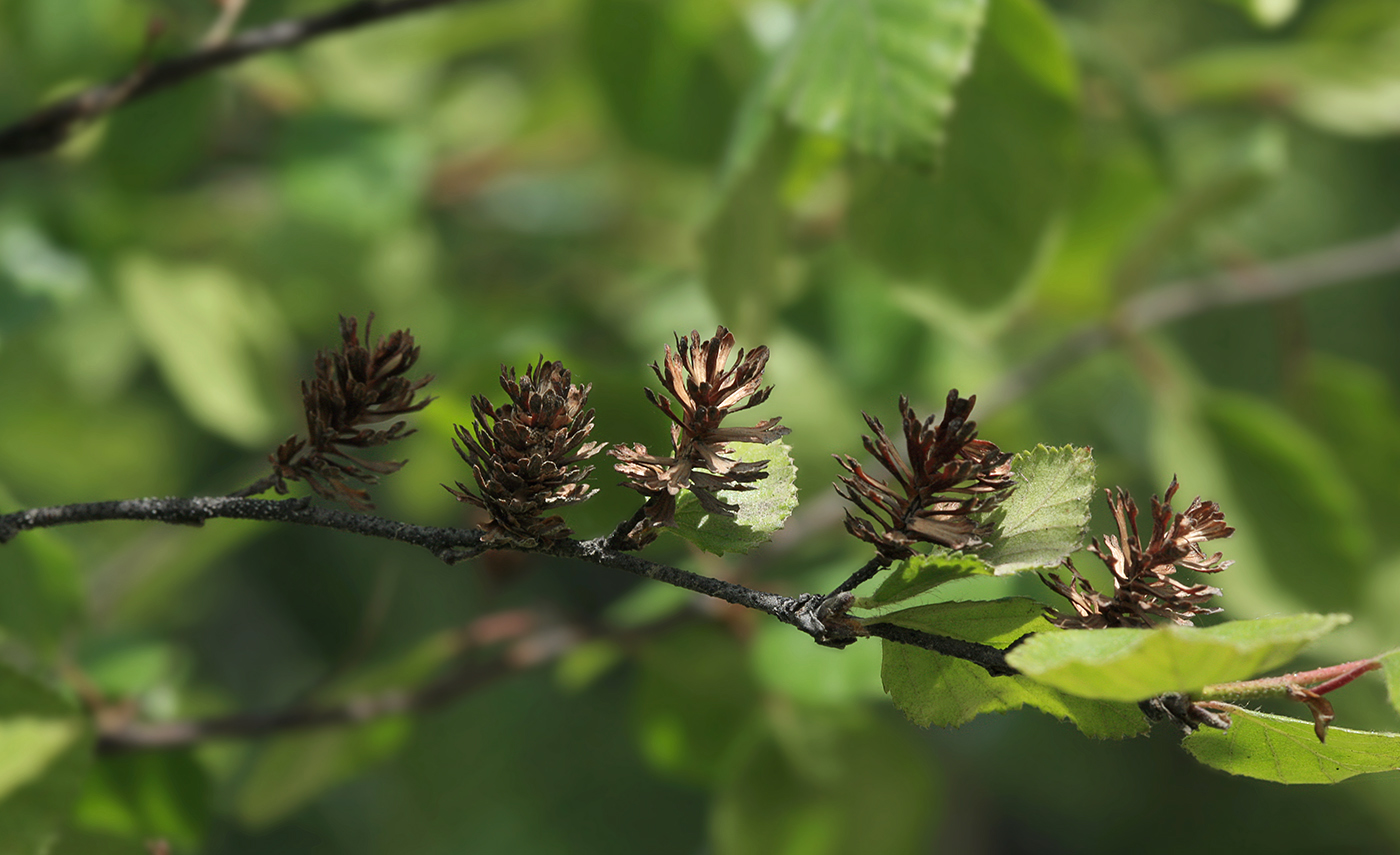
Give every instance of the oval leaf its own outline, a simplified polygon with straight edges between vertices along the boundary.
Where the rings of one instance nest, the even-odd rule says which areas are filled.
[[[91,731],[83,716],[56,692],[4,664],[0,664],[0,842],[0,852],[39,852],[47,850],[67,818],[92,762]]]
[[[858,153],[925,166],[932,163],[954,105],[953,91],[970,67],[987,4],[986,0],[944,0],[935,4],[922,0],[817,0],[775,66],[770,85],[770,101],[793,123],[808,130],[843,139]]]
[[[916,647],[887,640],[883,642],[882,680],[896,707],[919,726],[957,727],[986,712],[1006,712],[1028,705],[1075,724],[1084,734],[1096,738],[1120,738],[1145,733],[1149,723],[1135,705],[1086,699],[1067,695],[1026,677],[993,677],[976,665]],[[1043,606],[1033,600],[1018,598],[984,602],[948,602],[904,609],[881,619],[902,626],[970,641],[1003,647],[1028,633],[1053,631],[1045,619]]]
[[[874,594],[870,597],[857,599],[853,606],[864,609],[877,608],[907,600],[945,583],[978,575],[992,575],[993,569],[979,558],[969,555],[941,551],[926,555],[918,555],[897,563]]]
[[[737,516],[731,518],[705,511],[691,493],[685,492],[677,501],[675,532],[715,555],[747,552],[768,540],[785,522],[797,505],[796,466],[790,455],[791,447],[779,442],[769,444],[733,443],[727,456],[744,462],[766,461],[768,477],[754,484],[755,489],[747,491],[718,491],[719,499],[738,506]]]
[[[1231,622],[1208,628],[1170,626],[1153,629],[1113,629],[1075,630],[1038,634],[1008,653],[1007,662],[1028,676],[1059,689],[1079,696],[1111,700],[1136,701],[1169,692],[1190,692],[1211,684],[1243,680],[1290,660],[1309,643],[1350,620],[1348,615],[1306,615]]]
[[[1090,517],[1089,505],[1095,488],[1095,466],[1091,449],[1072,447],[1052,448],[1041,446],[1018,453],[1011,463],[1018,479],[1015,490],[990,516],[995,532],[990,538],[991,546],[977,555],[1001,574],[1043,567],[1053,567],[1082,547]]]
[[[1327,743],[1317,741],[1312,722],[1294,719],[1234,707],[1229,710],[1231,724],[1226,732],[1203,727],[1184,738],[1184,747],[1200,762],[1233,774],[1281,783],[1298,784],[1334,783],[1359,774],[1400,770],[1400,734],[1358,731],[1334,727],[1327,730]]]

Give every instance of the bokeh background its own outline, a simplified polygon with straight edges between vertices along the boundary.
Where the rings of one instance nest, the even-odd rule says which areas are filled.
[[[803,505],[772,546],[721,561],[668,536],[648,556],[784,593],[828,589],[867,557],[840,528],[832,453],[859,453],[863,410],[893,424],[901,394],[922,414],[937,412],[949,387],[978,395],[981,435],[1012,451],[1042,443],[1092,446],[1102,484],[1129,487],[1143,504],[1177,475],[1184,495],[1218,500],[1239,532],[1223,548],[1238,563],[1219,580],[1230,617],[1343,610],[1356,620],[1314,649],[1316,665],[1400,646],[1400,287],[1400,67],[1400,5],[1390,0],[993,0],[969,76],[957,86],[945,144],[908,157],[811,120],[800,86],[841,88],[864,73],[837,4],[754,0],[496,0],[461,4],[250,61],[119,110],[48,156],[0,163],[0,511],[116,497],[225,494],[265,474],[265,454],[301,426],[299,387],[317,349],[338,343],[337,315],[375,315],[374,330],[412,329],[437,398],[394,451],[410,464],[373,490],[380,514],[424,525],[470,525],[474,517],[438,485],[470,476],[449,441],[477,393],[499,401],[498,370],[559,358],[593,389],[597,440],[665,444],[667,425],[641,393],[672,334],[729,326],[742,346],[769,345],[772,397],[758,412],[789,424]],[[135,853],[161,838],[178,853],[924,853],[1400,850],[1400,772],[1319,788],[1262,784],[1196,766],[1166,727],[1130,743],[1098,743],[1035,711],[982,718],[954,731],[920,731],[883,697],[875,642],[830,652],[766,617],[733,613],[603,569],[501,553],[450,568],[415,549],[328,532],[217,520],[200,529],[114,522],[25,534],[0,552],[0,652],[10,664],[72,694],[85,687],[153,722],[326,701],[418,683],[455,661],[515,656],[512,673],[432,713],[298,735],[100,757],[18,822],[66,828],[53,853]],[[19,119],[46,101],[196,46],[217,15],[205,0],[8,0],[0,5],[0,123]],[[605,533],[638,502],[604,462],[590,479],[602,492],[568,516],[580,536]],[[1338,694],[1339,726],[1400,730],[1378,682],[1364,680]],[[241,28],[332,8],[325,0],[251,0]],[[772,95],[801,33],[826,76]],[[1050,594],[1032,578],[949,585],[949,598]],[[907,3],[847,0],[879,46]],[[491,618],[527,631],[461,652]],[[895,113],[923,97],[893,79],[887,90]],[[819,13],[836,22],[817,38],[801,28]]]

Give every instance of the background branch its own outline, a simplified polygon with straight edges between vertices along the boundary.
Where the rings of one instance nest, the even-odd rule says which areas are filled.
[[[38,155],[53,150],[84,125],[120,107],[200,75],[205,74],[262,53],[288,49],[328,35],[443,6],[478,2],[482,0],[360,0],[318,15],[277,22],[233,36],[215,31],[207,46],[178,57],[138,68],[120,79],[85,90],[0,129],[0,159],[14,159]],[[224,16],[230,26],[238,10],[230,3]]]
[[[364,724],[384,717],[428,712],[464,695],[481,688],[519,669],[504,658],[485,662],[469,662],[420,687],[355,697],[338,704],[299,707],[264,713],[245,712],[205,719],[150,723],[128,723],[99,732],[96,749],[103,754],[137,750],[168,750],[217,739],[246,739],[326,727]]]
[[[1022,397],[1062,371],[1127,337],[1185,318],[1227,306],[1276,301],[1299,294],[1400,271],[1400,231],[1337,246],[1277,262],[1225,269],[1197,278],[1165,283],[1125,301],[1109,319],[1084,326],[1065,337],[1045,352],[1008,373],[997,388],[980,401],[980,412],[985,416]]]

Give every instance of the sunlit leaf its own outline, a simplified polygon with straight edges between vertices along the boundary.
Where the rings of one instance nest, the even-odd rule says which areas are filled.
[[[1293,659],[1308,644],[1351,619],[1345,615],[1300,615],[1288,617],[1229,622],[1208,628],[1167,626],[1151,629],[1116,629],[1072,630],[1034,635],[1008,654],[1008,663],[1033,678],[1077,696],[1134,702],[1168,692],[1189,692],[1211,684],[1243,680]]]
[[[1229,712],[1231,723],[1227,731],[1203,727],[1184,738],[1184,747],[1200,762],[1233,774],[1281,783],[1298,784],[1334,783],[1360,774],[1400,770],[1400,734],[1359,731],[1336,727],[1328,728],[1326,743],[1318,742],[1312,722],[1230,707]]]
[[[91,762],[90,730],[84,718],[66,701],[50,689],[0,663],[0,848],[9,853],[39,853],[51,845],[72,807]]]
[[[212,432],[240,444],[259,444],[270,435],[274,424],[259,383],[260,376],[254,356],[269,343],[263,337],[280,329],[278,311],[256,292],[219,267],[171,267],[151,258],[138,256],[127,259],[118,274],[126,310],[169,385],[191,417]]]
[[[972,71],[960,87],[939,171],[933,175],[870,158],[858,171],[848,217],[855,246],[888,273],[978,308],[998,306],[1021,284],[1042,253],[1067,195],[1079,148],[1075,65],[1055,23],[1041,4],[1027,0],[993,0]]]
[[[755,489],[748,491],[718,491],[719,499],[740,506],[737,515],[731,518],[705,511],[688,491],[678,498],[676,516],[677,524],[676,532],[707,551],[717,554],[746,552],[767,541],[785,522],[797,505],[796,467],[790,455],[790,447],[780,442],[768,443],[733,443],[727,456],[742,461],[768,460],[768,477],[755,483]]]
[[[1058,448],[1038,447],[1015,455],[1011,465],[1017,476],[1017,487],[990,517],[994,528],[990,546],[976,555],[999,573],[1009,573],[1027,569],[1055,566],[1082,547],[1090,516],[1089,504],[1095,489],[1095,468],[1091,449],[1069,446]]]
[[[771,102],[793,123],[807,130],[844,139],[853,151],[884,159],[929,165],[944,136],[947,118],[953,109],[956,86],[969,69],[987,4],[986,0],[955,0],[933,3],[922,0],[817,0],[778,62],[770,84]]]
[[[1145,732],[1149,724],[1136,705],[1074,697],[1023,676],[993,677],[980,666],[912,646],[885,640],[883,644],[882,680],[896,706],[919,726],[957,727],[982,713],[1004,712],[1030,706],[1074,723],[1084,734],[1097,738],[1120,738]],[[1027,598],[983,602],[954,602],[915,607],[897,612],[880,619],[918,630],[1004,648],[1028,633],[1056,632],[1045,618],[1043,606]]]
[[[0,767],[0,803],[15,790],[41,775],[62,752],[80,738],[82,729],[75,720],[21,716],[13,716],[0,720],[0,755],[4,760]]]
[[[976,556],[945,551],[939,551],[926,555],[918,555],[896,563],[887,573],[883,582],[872,596],[856,599],[855,608],[876,608],[909,599],[948,582],[980,575],[992,575],[994,569]]]

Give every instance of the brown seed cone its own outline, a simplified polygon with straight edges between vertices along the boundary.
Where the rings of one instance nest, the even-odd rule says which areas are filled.
[[[1124,490],[1107,496],[1119,532],[1094,541],[1088,550],[1100,558],[1112,573],[1115,594],[1111,597],[1096,591],[1068,560],[1064,563],[1072,575],[1068,584],[1054,574],[1041,577],[1047,586],[1068,599],[1074,612],[1060,615],[1054,622],[1064,628],[1147,627],[1162,619],[1181,625],[1191,625],[1195,616],[1220,612],[1204,604],[1221,593],[1218,588],[1202,584],[1188,585],[1173,577],[1179,568],[1204,573],[1220,572],[1232,564],[1219,553],[1207,556],[1198,544],[1233,535],[1217,503],[1195,499],[1183,513],[1172,514],[1171,501],[1179,487],[1175,477],[1161,500],[1152,498],[1153,531],[1145,547],[1136,529],[1137,506]]]
[[[641,514],[622,539],[637,547],[654,540],[659,528],[675,525],[676,497],[688,489],[706,511],[732,517],[738,507],[719,498],[716,492],[753,490],[752,484],[767,477],[766,462],[744,462],[728,457],[730,442],[772,443],[790,432],[774,417],[751,427],[720,427],[722,420],[732,413],[758,405],[768,398],[773,387],[760,387],[770,351],[765,347],[734,352],[735,337],[721,325],[713,338],[702,341],[695,330],[687,338],[676,336],[676,350],[666,347],[663,363],[650,366],[671,397],[646,389],[646,397],[672,421],[672,454],[656,456],[639,443],[616,447],[608,452],[620,461],[614,468],[626,477],[624,484],[649,498]]]
[[[356,318],[340,317],[342,348],[338,351],[320,351],[314,361],[315,379],[301,383],[308,437],[290,436],[269,458],[274,470],[272,487],[280,494],[288,493],[287,480],[302,480],[321,497],[346,503],[359,511],[372,508],[368,492],[350,485],[348,480],[373,485],[379,476],[397,471],[406,461],[378,461],[365,459],[347,450],[385,445],[414,433],[403,420],[378,430],[365,427],[425,408],[434,398],[414,399],[417,391],[433,379],[431,375],[413,381],[404,376],[418,360],[419,350],[408,330],[398,330],[369,348],[372,314],[367,318],[363,344],[359,339]]]
[[[559,515],[541,516],[553,509],[585,500],[597,492],[583,482],[594,467],[575,465],[598,453],[605,444],[585,441],[593,429],[594,410],[585,409],[591,385],[578,386],[571,383],[571,373],[560,363],[541,360],[522,376],[502,365],[500,383],[511,402],[495,409],[484,396],[473,397],[474,422],[471,429],[458,424],[454,446],[471,468],[477,487],[476,493],[459,481],[456,489],[446,488],[458,499],[488,511],[490,519],[482,526],[486,542],[529,546],[564,539],[572,533]]]
[[[991,510],[1011,491],[1015,482],[1010,466],[1011,455],[1000,451],[996,444],[976,438],[976,423],[968,419],[977,398],[960,398],[957,389],[949,391],[943,419],[920,421],[903,396],[899,403],[908,461],[901,455],[877,418],[864,415],[875,436],[862,437],[866,449],[894,478],[899,488],[869,474],[850,456],[837,455],[837,459],[850,474],[842,477],[836,491],[870,518],[858,517],[847,510],[845,524],[851,534],[876,546],[882,555],[894,560],[913,556],[913,545],[922,541],[960,550],[978,547],[985,532],[973,515]]]

